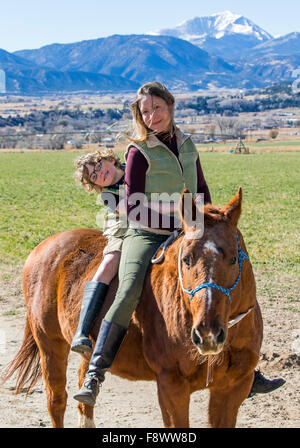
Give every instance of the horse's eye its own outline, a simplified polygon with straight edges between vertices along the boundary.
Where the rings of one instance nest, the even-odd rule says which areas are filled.
[[[191,260],[189,256],[185,256],[183,259],[183,261],[186,265],[187,266],[189,267],[191,264]]]
[[[225,253],[223,248],[218,246],[217,248],[218,252],[222,254],[224,257]]]
[[[235,257],[231,258],[230,263],[230,265],[234,265],[236,263],[237,259],[238,258]]]

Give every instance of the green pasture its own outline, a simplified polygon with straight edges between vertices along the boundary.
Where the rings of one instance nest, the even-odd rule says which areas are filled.
[[[249,149],[250,153],[254,154],[259,153],[276,153],[285,152],[300,151],[300,139],[296,140],[265,140],[257,142],[249,141],[243,141],[244,145]],[[230,148],[235,149],[237,142],[237,140],[233,141],[229,141],[226,143],[222,142],[206,144],[208,143],[197,144],[198,149],[208,151],[212,149],[212,148],[216,151],[223,151],[227,152]]]
[[[276,147],[279,151],[281,147],[293,147],[298,148],[300,147],[300,143],[299,140],[294,140],[296,141],[291,140],[281,141],[272,140],[270,141],[266,141],[254,142],[246,143],[246,146],[261,147],[265,147],[269,146],[270,147]]]
[[[253,266],[260,271],[271,275],[275,272],[285,275],[297,274],[299,265],[299,235],[300,211],[299,202],[300,180],[300,154],[291,152],[281,153],[244,155],[212,152],[200,154],[201,162],[212,195],[213,203],[224,206],[234,194],[239,186],[243,186],[243,212],[239,227],[243,233]],[[30,252],[37,244],[49,235],[68,229],[83,227],[96,227],[95,218],[99,207],[96,203],[96,195],[87,193],[75,185],[73,178],[74,160],[80,153],[52,151],[43,152],[7,153],[0,154],[0,262],[9,265],[23,263]]]

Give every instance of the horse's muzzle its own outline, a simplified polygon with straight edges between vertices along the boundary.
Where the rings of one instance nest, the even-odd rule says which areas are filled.
[[[202,355],[218,354],[222,351],[227,335],[227,330],[224,326],[220,325],[216,327],[212,328],[207,328],[200,324],[197,328],[193,326],[192,333],[192,340],[194,344],[195,344]]]

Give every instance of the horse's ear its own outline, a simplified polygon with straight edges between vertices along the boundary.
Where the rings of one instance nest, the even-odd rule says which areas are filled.
[[[179,212],[183,225],[183,229],[190,228],[195,224],[197,214],[197,210],[195,202],[192,195],[188,189],[184,189],[181,194],[179,206]]]
[[[235,196],[231,199],[223,210],[225,218],[233,224],[233,225],[237,226],[238,221],[241,214],[242,194],[242,189],[240,186]]]

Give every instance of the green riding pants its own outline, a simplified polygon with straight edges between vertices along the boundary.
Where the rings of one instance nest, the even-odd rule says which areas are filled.
[[[104,318],[107,322],[112,322],[127,328],[133,313],[137,306],[142,292],[145,276],[152,257],[158,248],[168,237],[168,235],[155,234],[144,230],[130,228],[126,233],[123,243],[119,269],[119,286],[114,301],[109,310]]]

